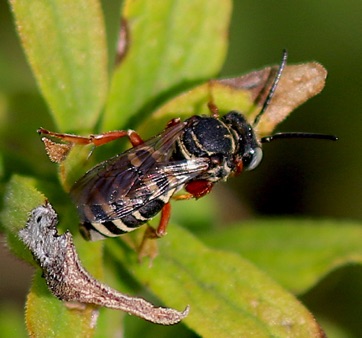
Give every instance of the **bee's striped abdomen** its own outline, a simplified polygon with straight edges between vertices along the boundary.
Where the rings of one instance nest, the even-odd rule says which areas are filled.
[[[141,150],[127,153],[127,157],[124,161],[124,170],[120,172],[116,172],[115,164],[111,165],[106,169],[101,177],[97,177],[96,184],[93,185],[91,190],[82,195],[83,200],[82,204],[78,204],[78,210],[80,214],[83,226],[82,230],[85,237],[91,240],[95,240],[107,237],[115,237],[134,230],[148,221],[158,214],[171,197],[175,189],[167,189],[170,180],[165,173],[158,172],[155,176],[156,159],[153,157],[156,153],[150,148],[146,147]],[[164,194],[157,195],[162,187]],[[147,158],[147,166],[144,165],[145,158]],[[126,187],[126,182],[132,182]],[[115,163],[120,160],[117,157]]]
[[[148,221],[161,211],[166,202],[159,198],[148,202],[137,210],[121,218],[112,220],[102,221],[93,220],[93,221],[88,220],[84,220],[82,226],[82,231],[84,236],[88,239],[92,240],[96,240],[100,239],[104,237],[116,237],[123,234],[134,230]],[[100,206],[97,206],[99,210]],[[98,216],[100,215],[98,210]]]

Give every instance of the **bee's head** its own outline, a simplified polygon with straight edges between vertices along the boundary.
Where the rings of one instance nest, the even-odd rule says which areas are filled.
[[[251,170],[257,167],[261,161],[262,157],[262,151],[260,143],[258,141],[252,126],[250,125],[242,114],[236,111],[231,111],[224,116],[220,119],[236,134],[237,142],[236,152],[234,153],[235,161],[241,161],[243,170]]]

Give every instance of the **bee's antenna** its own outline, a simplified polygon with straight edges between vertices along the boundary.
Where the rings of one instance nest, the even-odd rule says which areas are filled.
[[[286,49],[283,50],[282,59],[276,75],[273,82],[268,94],[267,97],[264,102],[261,110],[257,115],[255,118],[252,126],[254,127],[258,124],[261,117],[265,112],[269,105],[274,94],[281,76],[286,64],[287,60],[288,54]]]
[[[322,134],[314,133],[294,132],[286,132],[284,133],[277,133],[273,135],[261,138],[261,143],[267,143],[272,141],[276,139],[293,138],[304,138],[323,139],[337,141],[338,139],[339,138],[333,135]]]

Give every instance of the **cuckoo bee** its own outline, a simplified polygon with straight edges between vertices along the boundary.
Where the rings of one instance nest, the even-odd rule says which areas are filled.
[[[93,144],[97,146],[122,137],[128,137],[133,147],[126,151],[95,166],[74,184],[70,193],[77,207],[82,224],[82,232],[88,240],[96,240],[108,237],[114,237],[135,230],[161,211],[161,218],[156,233],[157,237],[165,234],[168,221],[170,217],[170,200],[178,190],[184,189],[187,193],[179,198],[199,198],[209,193],[216,182],[225,180],[246,170],[251,170],[258,166],[262,158],[261,144],[278,138],[299,137],[309,137],[331,139],[336,137],[328,135],[299,133],[281,133],[260,139],[256,136],[254,129],[269,105],[286,63],[287,54],[284,52],[282,61],[261,110],[251,125],[239,111],[231,111],[220,118],[216,105],[210,103],[211,116],[193,116],[183,121],[176,119],[170,121],[164,131],[144,142],[137,133],[131,130],[125,131],[118,131],[87,137],[49,132],[44,129],[39,129],[39,133],[61,139],[66,142],[82,144]]]

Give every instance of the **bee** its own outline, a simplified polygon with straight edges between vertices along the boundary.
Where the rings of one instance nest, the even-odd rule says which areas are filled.
[[[171,211],[170,201],[173,196],[179,199],[201,198],[210,192],[215,183],[223,181],[244,171],[256,168],[262,160],[262,144],[280,138],[303,137],[321,138],[335,140],[334,136],[321,134],[301,133],[280,133],[258,139],[254,129],[269,106],[287,60],[287,54],[284,50],[283,58],[261,110],[251,124],[241,112],[231,111],[220,117],[216,105],[211,102],[209,105],[211,116],[192,116],[184,121],[174,119],[170,121],[163,132],[145,141],[134,130],[118,131],[87,137],[51,132],[41,128],[38,132],[51,137],[55,137],[69,143],[101,145],[122,137],[128,137],[133,147],[95,166],[76,182],[71,189],[70,194],[77,207],[82,226],[82,233],[86,239],[95,240],[118,236],[136,229],[161,212],[160,222],[155,233],[159,238],[165,234]],[[187,194],[175,196],[183,188]]]

